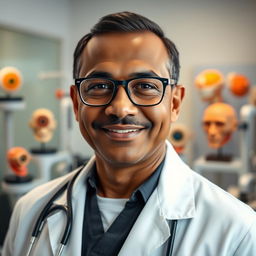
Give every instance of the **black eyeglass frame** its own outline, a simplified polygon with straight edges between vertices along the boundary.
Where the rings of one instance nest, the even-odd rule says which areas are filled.
[[[170,85],[172,89],[177,83],[178,82],[174,79],[165,78],[152,76],[148,76],[144,77],[139,77],[133,78],[126,80],[116,80],[108,78],[101,78],[110,81],[114,84],[114,88],[112,96],[108,102],[109,103],[103,104],[91,104],[84,101],[81,95],[80,88],[81,83],[85,80],[87,80],[95,78],[97,79],[97,77],[89,77],[79,78],[75,79],[75,84],[76,86],[81,100],[85,105],[95,107],[100,107],[109,105],[115,97],[119,86],[123,86],[129,99],[134,105],[138,106],[149,107],[157,105],[161,103],[165,94],[166,86]],[[147,105],[135,103],[132,99],[129,92],[128,87],[128,85],[131,81],[139,79],[144,79],[142,78],[156,79],[162,82],[163,86],[163,91],[162,96],[159,102],[154,104]]]

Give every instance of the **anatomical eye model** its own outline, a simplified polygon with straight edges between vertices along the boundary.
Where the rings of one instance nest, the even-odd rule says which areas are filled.
[[[50,110],[43,108],[34,111],[30,120],[29,125],[33,132],[34,136],[34,137],[37,141],[41,143],[41,147],[42,151],[45,151],[45,143],[49,142],[52,139],[54,131],[56,128],[56,121],[54,115]]]
[[[9,165],[14,173],[18,176],[23,177],[27,175],[27,166],[29,163],[31,159],[31,156],[25,148],[21,147],[14,147],[7,151],[7,160]]]
[[[186,126],[180,123],[174,123],[176,124],[172,124],[170,132],[169,139],[173,146],[176,152],[181,155],[183,154],[187,145],[191,139],[192,135],[191,130]]]
[[[248,78],[245,75],[234,72],[232,72],[227,75],[227,86],[231,93],[236,96],[239,97],[245,96],[248,92],[250,87],[250,82]]]
[[[221,93],[223,88],[224,82],[224,77],[221,72],[215,69],[206,69],[198,74],[195,79],[194,83],[199,92],[201,99],[204,101],[211,103],[222,101],[222,97]]]
[[[20,90],[21,86],[22,86],[23,80],[21,73],[17,68],[13,67],[5,67],[0,70],[0,87],[4,92],[6,94],[7,98],[11,98],[16,92]]]
[[[32,176],[28,173],[28,169],[27,167],[31,160],[31,156],[30,154],[25,148],[21,147],[11,147],[7,152],[6,156],[8,164],[12,172],[12,174],[10,174],[4,177],[4,180],[9,183],[20,183],[29,182],[32,180]]]

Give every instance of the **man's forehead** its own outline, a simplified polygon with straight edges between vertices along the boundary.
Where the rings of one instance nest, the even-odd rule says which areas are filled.
[[[96,42],[97,41],[102,42],[106,45],[107,45],[109,40],[110,44],[113,40],[118,43],[119,41],[123,42],[123,40],[132,41],[134,45],[134,46],[138,45],[142,42],[143,43],[147,42],[155,43],[161,43],[162,41],[157,35],[152,32],[148,31],[142,31],[140,32],[119,32],[107,33],[93,36],[89,42],[88,41],[88,46],[91,44]]]
[[[137,60],[154,65],[160,66],[164,64],[166,69],[167,62],[169,64],[169,58],[166,47],[162,41],[158,36],[151,32],[129,33],[111,33],[100,35],[95,36],[89,41],[82,54],[82,65],[81,70],[87,71],[96,65],[107,62],[122,63],[126,61],[132,61]]]

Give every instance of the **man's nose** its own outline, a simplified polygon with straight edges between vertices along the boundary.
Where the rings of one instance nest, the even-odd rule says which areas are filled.
[[[128,115],[135,115],[138,111],[138,110],[137,106],[132,103],[129,98],[125,90],[126,89],[121,86],[120,85],[115,96],[111,103],[106,107],[105,111],[106,115],[114,115],[118,117],[119,118],[123,118],[127,116]]]

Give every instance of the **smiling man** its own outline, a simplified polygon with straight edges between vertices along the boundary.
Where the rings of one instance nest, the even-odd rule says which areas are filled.
[[[179,59],[178,52],[173,42],[167,39],[159,26],[141,15],[128,12],[106,15],[79,42],[74,53],[74,83],[70,90],[76,119],[84,138],[94,150],[95,154],[87,165],[66,176],[50,182],[34,190],[22,198],[16,205],[4,248],[4,256],[30,255],[23,253],[30,251],[32,255],[61,255],[96,256],[100,255],[109,256],[158,256],[162,255],[193,256],[201,256],[252,255],[256,254],[256,216],[253,210],[194,172],[180,160],[171,145],[166,141],[172,124],[178,117],[185,90],[183,86],[178,84],[179,70]],[[46,222],[39,238],[35,238],[37,243],[29,248],[29,237],[39,217]],[[61,240],[66,223],[72,223],[67,229],[67,235]],[[67,193],[62,192],[69,181]],[[67,222],[63,211],[67,211]],[[56,206],[63,204],[68,206],[64,207]],[[37,237],[36,231],[32,236]]]

